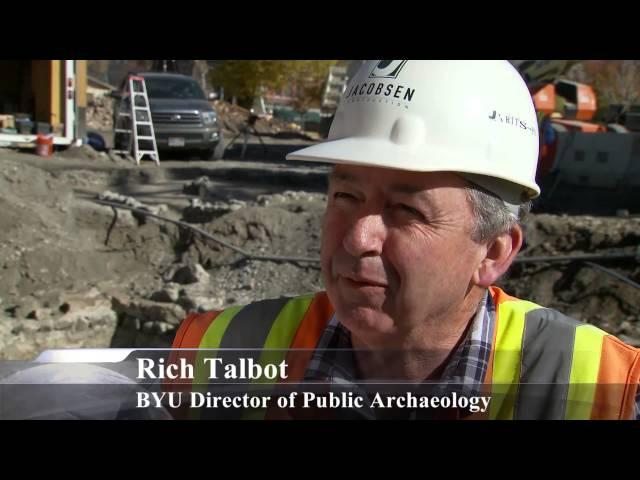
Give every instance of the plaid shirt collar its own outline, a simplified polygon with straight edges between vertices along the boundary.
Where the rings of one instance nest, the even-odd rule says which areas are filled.
[[[438,383],[454,384],[455,388],[466,393],[478,393],[487,373],[495,323],[495,305],[488,290],[477,310],[474,318],[465,338],[459,345],[445,367],[442,376]],[[304,381],[324,381],[333,384],[354,384],[357,380],[357,371],[351,343],[350,334],[341,324],[334,314],[323,333],[305,373]]]

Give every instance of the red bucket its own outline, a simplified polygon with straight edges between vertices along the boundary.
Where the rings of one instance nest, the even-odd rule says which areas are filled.
[[[53,136],[47,135],[38,134],[36,140],[36,154],[40,156],[47,157],[53,155]]]

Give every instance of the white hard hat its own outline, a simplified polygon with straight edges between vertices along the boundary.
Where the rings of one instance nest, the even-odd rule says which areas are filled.
[[[449,171],[459,173],[502,198],[505,202],[515,205],[539,195],[540,190],[535,181],[539,144],[536,112],[527,86],[515,68],[507,61],[485,60],[429,60],[376,60],[364,62],[345,90],[333,121],[327,141],[289,154],[286,159],[376,166],[422,172]]]

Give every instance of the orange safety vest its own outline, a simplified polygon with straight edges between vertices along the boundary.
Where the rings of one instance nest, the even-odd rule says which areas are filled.
[[[496,309],[496,321],[488,371],[484,383],[484,392],[491,395],[490,408],[486,414],[471,417],[495,419],[630,419],[634,417],[635,398],[640,380],[640,350],[630,346],[594,326],[569,318],[558,312],[508,295],[497,287],[489,287]],[[287,382],[301,382],[314,350],[334,311],[326,292],[310,295],[261,301],[224,310],[189,315],[180,326],[173,344],[174,349],[194,349],[174,353],[197,366],[198,349],[256,349],[265,352],[259,359],[264,363],[275,363],[286,358],[289,366]]]

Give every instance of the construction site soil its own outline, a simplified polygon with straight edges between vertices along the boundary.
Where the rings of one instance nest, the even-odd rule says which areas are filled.
[[[48,348],[91,347],[169,347],[179,323],[189,312],[223,308],[260,299],[322,290],[318,264],[301,261],[273,261],[251,259],[185,227],[135,212],[98,204],[97,200],[121,203],[192,225],[252,254],[297,257],[318,257],[328,166],[283,160],[286,153],[310,143],[302,139],[280,140],[270,137],[265,156],[260,145],[251,144],[246,155],[253,160],[228,159],[214,162],[162,162],[160,168],[147,161],[137,168],[133,163],[82,146],[45,158],[9,150],[0,150],[0,359],[29,359]],[[582,261],[560,262],[538,261],[515,264],[499,285],[510,293],[598,326],[635,345],[640,345],[640,290]],[[520,257],[570,255],[585,253],[637,252],[640,244],[640,218],[554,215],[533,213],[524,220],[525,244]],[[640,283],[640,264],[633,258],[595,260],[593,262]]]

